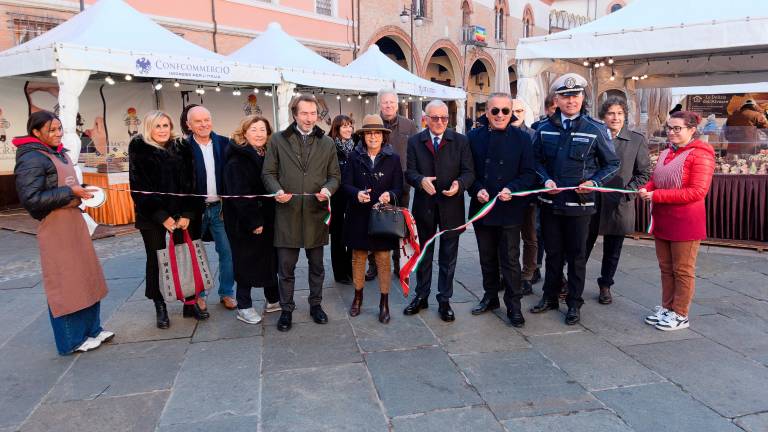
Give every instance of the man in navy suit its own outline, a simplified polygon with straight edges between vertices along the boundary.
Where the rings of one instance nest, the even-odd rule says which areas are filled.
[[[503,286],[505,303],[510,324],[521,328],[525,322],[521,310],[520,300],[522,296],[520,256],[521,227],[530,199],[526,197],[513,197],[511,193],[530,189],[535,180],[532,140],[529,134],[513,125],[513,101],[507,93],[492,93],[488,100],[488,126],[473,129],[468,136],[474,162],[475,180],[468,191],[471,198],[469,214],[474,214],[497,195],[498,199],[491,213],[473,224],[477,241],[485,295],[471,313],[477,315],[500,307],[498,295],[499,288]]]
[[[186,121],[187,125],[191,132],[188,138],[195,160],[195,171],[196,193],[205,195],[203,215],[192,224],[192,235],[197,238],[209,233],[215,243],[215,249],[219,258],[219,284],[218,293],[222,304],[228,309],[235,309],[237,305],[234,295],[234,277],[231,250],[226,234],[222,217],[222,207],[219,195],[225,194],[222,173],[229,144],[229,138],[215,134],[212,130],[212,123],[211,114],[204,106],[195,106],[188,111]],[[201,310],[206,310],[205,300],[201,297],[198,302]]]

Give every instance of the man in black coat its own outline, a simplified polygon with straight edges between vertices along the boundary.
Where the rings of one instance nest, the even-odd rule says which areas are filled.
[[[484,296],[477,306],[471,311],[474,316],[499,307],[498,291],[502,284],[504,288],[504,300],[511,325],[521,328],[525,322],[521,309],[520,300],[522,296],[521,282],[520,251],[521,227],[526,210],[529,206],[529,197],[513,197],[511,193],[529,189],[535,181],[532,144],[529,134],[511,124],[513,103],[510,95],[503,93],[493,93],[488,98],[488,126],[471,130],[468,136],[474,162],[476,178],[469,190],[470,198],[470,214],[475,214],[487,203],[498,195],[498,199],[492,211],[486,216],[473,224],[477,241],[483,280]]]
[[[447,105],[439,100],[434,100],[425,107],[428,128],[408,139],[406,180],[415,190],[412,210],[422,245],[439,230],[455,228],[465,223],[464,193],[474,182],[474,167],[468,141],[465,136],[447,128],[449,118]],[[452,288],[459,243],[459,232],[450,232],[440,237],[438,289],[437,298],[440,316],[444,321],[453,321],[455,317],[449,303],[452,293]],[[433,247],[424,252],[424,258],[417,272],[416,297],[403,312],[407,315],[412,315],[427,307],[431,284]]]

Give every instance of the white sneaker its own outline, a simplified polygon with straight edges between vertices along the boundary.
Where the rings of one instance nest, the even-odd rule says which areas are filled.
[[[75,348],[75,352],[87,352],[97,348],[102,344],[99,340],[94,338],[88,337],[81,345]]]
[[[665,316],[655,327],[660,330],[666,331],[670,331],[684,329],[689,327],[689,321],[688,317],[679,315],[673,311],[669,311]]]
[[[247,309],[238,309],[236,316],[237,319],[248,324],[257,324],[261,322],[262,318],[256,310],[252,307]]]
[[[103,330],[95,337],[99,342],[104,343],[110,342],[114,337],[115,333],[109,331]]]
[[[277,312],[282,310],[280,305],[279,302],[271,303],[267,302],[265,307],[265,311],[266,313]]]
[[[654,325],[654,326],[664,319],[669,310],[661,306],[654,306],[654,312],[650,315],[645,318],[645,323],[650,325]]]

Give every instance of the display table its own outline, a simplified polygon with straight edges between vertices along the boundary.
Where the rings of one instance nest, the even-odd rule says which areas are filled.
[[[83,183],[104,188],[107,195],[107,200],[105,204],[98,208],[87,208],[86,211],[95,221],[101,224],[112,225],[121,225],[130,224],[135,221],[134,206],[129,190],[128,173],[104,173],[90,172],[83,169]]]
[[[706,198],[706,204],[707,232],[708,238],[715,240],[727,240],[737,242],[768,242],[768,175],[736,175],[714,174],[711,188]],[[650,221],[650,213],[648,204],[637,198],[636,203],[636,230],[644,233]]]

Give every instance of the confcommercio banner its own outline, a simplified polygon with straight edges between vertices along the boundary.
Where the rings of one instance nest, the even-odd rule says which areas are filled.
[[[232,74],[232,69],[230,65],[195,61],[188,61],[177,59],[169,59],[158,56],[148,55],[134,57],[135,75],[144,77],[169,78],[184,80],[227,81],[231,80]]]

